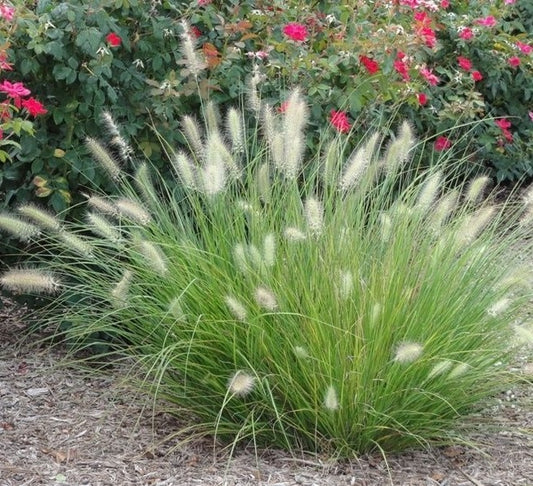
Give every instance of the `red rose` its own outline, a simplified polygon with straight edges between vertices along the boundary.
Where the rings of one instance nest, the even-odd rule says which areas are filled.
[[[446,150],[450,148],[452,144],[450,140],[446,137],[442,136],[439,136],[435,141],[434,145],[434,149],[437,151],[442,151]]]
[[[379,67],[378,63],[374,60],[366,56],[362,55],[359,58],[360,62],[363,64],[366,69],[370,74],[374,74],[379,71]]]
[[[308,36],[308,32],[307,28],[303,24],[295,23],[289,23],[283,28],[283,32],[286,36],[295,41],[305,41]]]
[[[350,131],[351,126],[348,120],[347,115],[345,111],[341,111],[331,110],[330,115],[330,122],[338,131],[342,133],[346,133]]]
[[[42,103],[41,103],[36,99],[32,97],[21,101],[22,106],[26,109],[31,116],[35,117],[39,115],[43,115],[47,113],[47,111],[44,107]]]
[[[472,77],[475,82],[480,81],[483,79],[483,76],[481,72],[476,70],[471,73]]]
[[[417,99],[420,105],[423,106],[427,104],[428,99],[426,94],[424,93],[418,93],[417,95]]]
[[[110,32],[105,38],[109,45],[113,47],[117,47],[120,46],[122,41],[120,36],[114,32]]]
[[[467,71],[470,71],[472,67],[472,62],[468,59],[464,57],[460,56],[458,58],[458,63],[461,68]]]

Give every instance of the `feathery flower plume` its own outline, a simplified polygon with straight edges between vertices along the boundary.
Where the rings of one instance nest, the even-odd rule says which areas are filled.
[[[465,195],[465,202],[473,204],[477,204],[483,196],[486,189],[491,179],[487,176],[481,176],[477,177],[470,182],[469,186]]]
[[[526,227],[530,225],[533,221],[533,204],[529,204],[525,206],[525,210],[521,215],[519,221],[519,225],[522,227]]]
[[[120,242],[122,238],[120,231],[105,218],[95,213],[87,212],[87,218],[88,222],[93,232],[102,237],[109,240],[114,243]]]
[[[394,361],[401,364],[405,364],[413,362],[420,357],[423,351],[423,347],[419,344],[414,342],[405,342],[398,345],[396,349],[394,357]]]
[[[190,116],[187,115],[182,118],[181,124],[184,135],[190,148],[196,157],[197,160],[203,160],[205,153],[205,151],[201,131],[199,126],[196,120]]]
[[[118,210],[116,206],[111,202],[101,197],[97,196],[86,196],[88,205],[93,208],[103,213],[114,217],[118,216]]]
[[[239,243],[234,246],[233,252],[233,256],[235,264],[241,272],[245,273],[248,269],[248,261],[246,253],[246,249],[245,244]]]
[[[377,323],[381,316],[382,312],[382,305],[379,303],[375,303],[372,307],[370,315],[370,320],[373,325]]]
[[[322,160],[321,169],[322,167],[321,175],[322,179],[326,184],[331,185],[336,181],[337,173],[340,164],[341,154],[339,143],[338,139],[333,139],[327,146],[324,154]]]
[[[248,82],[247,97],[248,105],[249,109],[250,109],[258,115],[260,114],[262,107],[262,103],[259,94],[258,87],[265,77],[264,75],[260,73],[258,65],[254,65],[252,75]]]
[[[269,289],[263,286],[260,286],[255,289],[254,296],[256,303],[261,307],[268,311],[275,311],[278,307],[277,301],[275,296],[273,292]]]
[[[39,208],[32,204],[26,204],[18,207],[18,213],[31,220],[41,228],[53,231],[59,231],[61,228],[61,223],[57,220],[55,216],[51,214],[47,211]]]
[[[195,43],[191,34],[190,27],[186,21],[183,19],[181,23],[183,31],[180,36],[182,40],[181,51],[184,58],[184,63],[189,72],[196,78],[207,66],[206,62],[201,59],[195,48]]]
[[[340,276],[338,290],[339,296],[343,301],[349,298],[353,291],[354,287],[353,275],[351,271],[347,270],[348,271],[341,271]]]
[[[230,312],[235,319],[241,321],[246,321],[247,315],[246,309],[241,302],[234,297],[227,295],[224,300]]]
[[[412,149],[416,143],[416,139],[411,126],[409,122],[404,121],[401,126],[395,139],[390,142],[383,160],[383,164],[385,171],[389,174],[395,174],[409,159],[412,153]]]
[[[308,197],[304,205],[304,211],[308,229],[311,234],[316,235],[320,235],[323,229],[324,221],[324,209],[322,203],[314,197]]]
[[[74,234],[68,232],[63,230],[57,234],[64,245],[72,251],[86,257],[93,257],[93,247],[86,241],[82,238]]]
[[[465,374],[471,367],[468,363],[463,362],[456,365],[450,372],[448,376],[449,379],[453,379],[461,376]]]
[[[122,136],[119,129],[112,116],[108,111],[104,111],[101,116],[102,121],[108,130],[110,135],[111,135],[109,144],[112,148],[116,149],[116,152],[121,159],[124,163],[128,162],[132,158],[133,150],[130,146]]]
[[[490,222],[495,214],[496,210],[494,206],[487,206],[479,209],[475,212],[467,217],[464,222],[460,226],[456,235],[456,242],[459,248],[461,248],[473,242]]]
[[[457,206],[457,203],[459,199],[459,192],[454,190],[440,198],[430,216],[430,225],[435,231],[439,232],[444,225],[450,217]]]
[[[247,248],[247,252],[249,259],[249,260],[252,264],[253,267],[257,269],[261,269],[264,263],[263,257],[261,253],[258,248],[254,245],[253,244],[249,244]]]
[[[506,311],[509,307],[511,303],[511,299],[507,298],[502,298],[496,302],[487,310],[487,314],[492,317],[496,317],[500,315]]]
[[[365,147],[359,147],[348,159],[344,171],[339,182],[339,189],[344,192],[346,192],[354,188],[363,175],[367,168],[370,161],[366,157]]]
[[[200,171],[199,176],[203,192],[209,197],[214,197],[225,189],[226,181],[226,172],[225,167],[222,161],[219,159],[217,160],[213,160],[206,164]]]
[[[0,278],[0,284],[5,288],[12,291],[22,293],[39,293],[52,294],[57,292],[62,284],[51,274],[34,269],[12,269],[4,273]]]
[[[36,226],[11,215],[4,213],[0,213],[0,229],[8,232],[20,240],[26,242],[36,237],[40,234],[40,229]]]
[[[266,203],[270,202],[271,191],[270,174],[270,169],[268,163],[263,163],[259,168],[257,173],[256,182],[257,188],[257,192],[262,202]]]
[[[416,205],[417,209],[424,213],[430,210],[430,209],[438,195],[440,188],[442,184],[442,171],[437,171],[429,176],[424,182],[419,193]]]
[[[512,326],[515,333],[514,339],[517,346],[529,345],[533,344],[533,327],[530,322],[529,324],[524,324]]]
[[[115,206],[121,216],[143,226],[149,224],[152,218],[148,212],[137,202],[133,200],[125,198],[122,198],[115,201]]]
[[[381,233],[381,239],[385,244],[389,241],[392,234],[392,219],[390,215],[382,211],[379,216],[380,227]]]
[[[90,137],[86,137],[86,144],[91,153],[96,160],[100,165],[108,174],[113,180],[119,179],[122,174],[121,168],[117,162],[112,156],[107,149],[96,140]]]
[[[337,394],[335,388],[331,384],[327,389],[324,398],[324,406],[327,410],[334,411],[338,409],[339,408],[339,404]]]
[[[306,234],[299,229],[295,227],[286,227],[283,232],[284,237],[289,241],[295,242],[304,240],[307,238]]]
[[[533,204],[533,184],[532,184],[526,188],[522,195],[522,199],[524,203],[526,206],[531,205]]]
[[[263,260],[266,267],[273,267],[275,263],[276,255],[276,241],[274,233],[270,233],[265,236],[263,243]]]
[[[453,365],[452,361],[448,360],[443,360],[435,364],[428,374],[428,378],[430,379],[443,374],[447,372],[452,366]]]
[[[156,192],[151,179],[149,169],[147,163],[144,162],[140,164],[135,173],[135,183],[143,199],[147,203],[157,200]]]
[[[171,159],[171,163],[174,170],[176,174],[185,188],[194,190],[197,189],[196,179],[197,175],[197,169],[196,167],[189,158],[184,152],[180,151]]]
[[[122,275],[121,279],[114,287],[111,292],[112,302],[114,307],[118,309],[126,306],[131,281],[133,277],[133,273],[129,270],[125,270]]]
[[[179,296],[172,299],[168,306],[168,311],[169,313],[174,319],[179,320],[183,320],[186,316],[183,310],[183,308],[181,302],[181,296]]]
[[[220,132],[219,128],[219,124],[220,116],[217,107],[213,101],[209,100],[206,106],[204,118],[207,131],[209,136],[214,133],[219,134]]]
[[[139,250],[146,260],[146,263],[158,273],[159,275],[164,276],[168,271],[168,266],[166,256],[162,250],[155,244],[149,241],[145,240],[141,240],[139,243]]]
[[[293,91],[288,100],[287,108],[284,113],[282,134],[283,134],[284,159],[280,168],[283,174],[289,179],[295,179],[300,170],[305,144],[303,133],[304,128],[307,122],[308,112],[307,107],[303,99],[301,98],[300,91],[297,89]]]
[[[255,382],[255,378],[251,375],[241,370],[239,370],[233,374],[228,381],[228,388],[231,394],[237,396],[244,396],[250,393],[253,389]]]
[[[304,347],[300,346],[294,346],[293,351],[296,357],[301,359],[305,359],[309,357],[309,355],[307,351]]]
[[[232,152],[235,154],[240,154],[244,152],[245,146],[243,123],[241,118],[242,114],[238,110],[231,108],[227,114],[227,130],[228,130],[231,142]]]
[[[218,131],[214,131],[209,134],[207,142],[207,147],[205,161],[206,165],[208,165],[221,162],[227,170],[233,179],[239,179],[241,175],[241,170],[230,151],[219,135]]]

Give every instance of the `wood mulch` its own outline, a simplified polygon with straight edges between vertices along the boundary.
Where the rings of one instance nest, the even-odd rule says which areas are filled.
[[[117,486],[140,485],[160,486],[167,485],[260,486],[425,485],[455,486],[484,485],[533,485],[533,352],[518,359],[517,367],[529,380],[498,397],[484,413],[474,419],[479,425],[468,440],[477,443],[476,447],[466,445],[405,452],[382,457],[378,455],[366,456],[350,461],[335,461],[322,457],[306,456],[294,457],[277,450],[260,451],[256,456],[253,450],[238,450],[231,458],[214,452],[210,441],[192,441],[183,445],[164,439],[185,424],[155,408],[148,397],[141,397],[122,389],[120,368],[107,375],[91,375],[78,368],[59,365],[64,355],[61,349],[40,348],[34,344],[19,344],[25,329],[24,316],[20,308],[8,303],[0,313],[0,486],[25,485]]]

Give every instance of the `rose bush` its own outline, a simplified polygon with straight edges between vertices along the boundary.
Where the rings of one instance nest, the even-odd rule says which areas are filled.
[[[109,191],[105,177],[92,164],[83,143],[86,137],[101,133],[100,113],[107,109],[124,124],[126,133],[159,168],[165,171],[165,156],[150,124],[156,126],[159,135],[170,143],[184,141],[175,126],[183,114],[198,113],[206,100],[214,100],[222,107],[236,104],[247,92],[250,109],[257,110],[263,100],[279,107],[284,101],[283,92],[298,84],[304,86],[312,101],[308,146],[316,148],[319,132],[353,129],[359,135],[397,115],[408,119],[436,150],[459,151],[466,171],[491,171],[500,180],[512,181],[533,174],[532,149],[533,131],[531,89],[533,40],[528,36],[531,8],[528,1],[435,1],[355,2],[345,5],[316,1],[310,9],[306,2],[291,0],[280,4],[262,1],[141,2],[137,0],[100,0],[97,4],[79,1],[61,2],[41,1],[18,1],[12,21],[16,27],[4,52],[15,69],[6,79],[10,82],[23,82],[48,111],[33,138],[22,135],[22,148],[9,152],[15,158],[9,167],[19,188],[28,188],[57,210],[65,209],[72,201],[79,201],[85,185],[92,184]],[[28,190],[14,191],[11,204],[28,199]],[[511,124],[504,131],[495,121],[503,118]]]

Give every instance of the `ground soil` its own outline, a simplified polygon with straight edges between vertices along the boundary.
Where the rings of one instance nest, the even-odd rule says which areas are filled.
[[[502,486],[533,485],[533,391],[532,352],[528,351],[517,360],[516,370],[524,375],[524,383],[495,398],[482,414],[469,419],[475,426],[467,440],[478,445],[459,445],[401,453],[387,456],[371,455],[341,462],[314,456],[294,457],[277,450],[259,451],[239,450],[231,457],[214,450],[211,441],[194,441],[184,444],[164,439],[184,426],[183,422],[158,410],[149,399],[126,391],[121,386],[122,371],[117,367],[107,374],[91,375],[79,368],[63,365],[64,349],[19,342],[26,326],[21,308],[8,303],[0,313],[0,486],[25,485],[118,486],[138,485],[303,486],[381,485]]]

